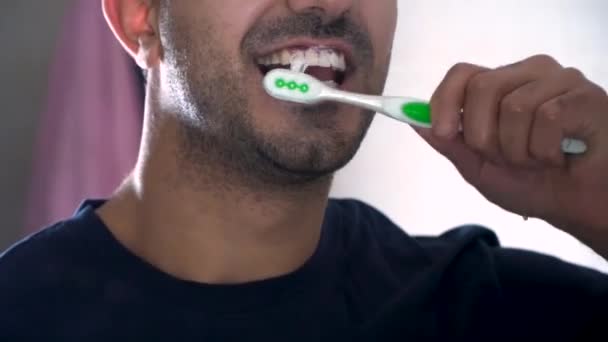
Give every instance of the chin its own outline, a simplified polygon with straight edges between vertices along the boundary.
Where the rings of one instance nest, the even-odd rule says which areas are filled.
[[[325,137],[317,139],[309,137],[305,139],[276,142],[272,144],[265,144],[260,151],[264,158],[271,163],[273,167],[282,172],[298,176],[317,177],[326,177],[331,175],[349,163],[355,155],[361,143],[362,138],[364,134],[360,133],[350,137],[339,136]]]
[[[257,151],[266,174],[271,176],[266,180],[280,183],[300,183],[329,178],[337,171],[344,167],[352,160],[359,148],[373,120],[373,113],[356,110],[350,107],[328,103],[310,107],[295,106],[283,107],[280,115],[268,112],[257,120],[253,120],[254,125],[253,135]]]

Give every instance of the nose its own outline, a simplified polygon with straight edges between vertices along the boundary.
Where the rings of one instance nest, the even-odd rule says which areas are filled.
[[[317,13],[323,17],[328,21],[331,21],[342,16],[351,9],[355,0],[288,0],[288,5],[291,10],[297,13]]]

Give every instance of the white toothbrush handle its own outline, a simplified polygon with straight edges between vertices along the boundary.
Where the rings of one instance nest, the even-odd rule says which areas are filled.
[[[382,98],[383,97],[377,96],[366,95],[342,91],[337,89],[326,87],[320,96],[324,100],[330,100],[342,103],[350,104],[355,106],[360,107],[377,112],[381,112],[383,110],[382,103],[383,103]]]

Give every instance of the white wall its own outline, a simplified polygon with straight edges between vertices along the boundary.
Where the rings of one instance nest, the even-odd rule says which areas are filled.
[[[493,67],[514,62],[535,54],[544,53],[552,55],[565,65],[579,67],[591,80],[608,87],[608,38],[604,34],[608,28],[608,0],[399,0],[400,22],[386,94],[428,98],[449,67],[458,62],[465,61]],[[354,161],[337,176],[332,196],[360,198],[378,207],[411,234],[435,235],[460,224],[478,223],[488,226],[497,232],[503,245],[530,249],[558,256],[569,261],[608,271],[608,263],[571,237],[540,221],[534,220],[526,222],[520,217],[508,213],[489,203],[462,180],[451,164],[432,150],[406,125],[378,116],[362,149]]]

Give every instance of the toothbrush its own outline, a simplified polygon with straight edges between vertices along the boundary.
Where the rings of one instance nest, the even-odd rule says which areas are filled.
[[[392,118],[418,127],[431,128],[431,117],[430,104],[426,101],[408,97],[373,96],[348,92],[333,88],[306,73],[283,69],[276,69],[269,72],[264,78],[263,85],[267,93],[274,98],[285,101],[308,105],[312,105],[323,102],[330,101],[338,102],[352,105],[377,112]],[[581,154],[587,151],[587,145],[580,140],[565,137],[562,142],[562,151],[567,154]]]

